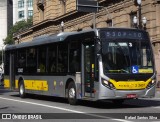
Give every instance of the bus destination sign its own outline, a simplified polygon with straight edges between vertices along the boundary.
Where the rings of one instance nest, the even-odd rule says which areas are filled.
[[[137,39],[145,39],[145,35],[144,37],[145,34],[142,32],[137,31],[133,31],[125,30],[127,31],[121,30],[122,31],[112,30],[109,30],[101,32],[103,33],[103,37],[108,38],[122,38]]]

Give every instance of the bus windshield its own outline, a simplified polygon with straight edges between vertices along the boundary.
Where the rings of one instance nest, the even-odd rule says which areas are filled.
[[[122,40],[118,41],[118,39],[112,40],[110,40],[102,39],[103,44],[102,47],[102,58],[104,73],[132,73],[136,74],[141,73],[153,73],[153,65],[151,49],[149,41],[139,41],[131,39],[129,40]]]

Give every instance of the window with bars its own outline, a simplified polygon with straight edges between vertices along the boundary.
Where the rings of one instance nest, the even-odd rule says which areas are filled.
[[[19,0],[18,3],[18,8],[24,8],[24,0]]]
[[[28,10],[28,17],[32,17],[33,15],[33,10]]]
[[[24,18],[24,11],[19,11],[18,14],[19,19]]]
[[[28,7],[33,7],[33,0],[28,0],[27,3]]]

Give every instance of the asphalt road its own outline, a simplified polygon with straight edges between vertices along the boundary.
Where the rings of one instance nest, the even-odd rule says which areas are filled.
[[[21,99],[18,94],[18,92],[12,92],[8,90],[0,89],[0,122],[7,121],[13,121],[17,122],[22,121],[55,121],[62,122],[60,121],[69,122],[77,122],[81,121],[98,122],[104,121],[105,122],[109,121],[110,122],[124,122],[145,121],[157,121],[160,117],[160,99],[159,94],[160,96],[159,90],[156,94],[156,98],[138,99],[125,101],[124,104],[120,105],[115,105],[112,103],[108,101],[98,102],[80,101],[79,105],[73,106],[68,104],[67,100],[62,98],[51,97],[35,95],[30,95],[26,98],[25,99]],[[6,117],[11,116],[11,120],[10,120]],[[39,119],[37,120],[32,120],[34,119]]]

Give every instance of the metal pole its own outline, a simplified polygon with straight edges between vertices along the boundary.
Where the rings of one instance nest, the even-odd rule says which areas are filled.
[[[62,32],[64,32],[64,27],[62,25]]]
[[[139,18],[138,16],[139,20],[139,27],[137,28],[142,29],[142,23],[141,10],[141,4],[139,4],[138,7],[138,14]]]
[[[93,16],[93,29],[97,28],[96,27],[96,13],[94,13]]]
[[[2,66],[3,64],[3,45],[2,47]]]

